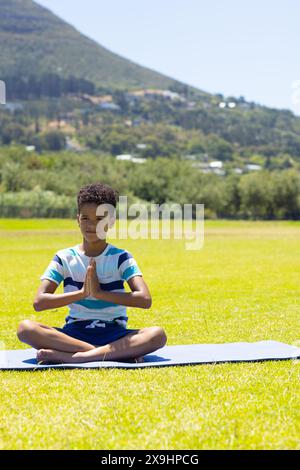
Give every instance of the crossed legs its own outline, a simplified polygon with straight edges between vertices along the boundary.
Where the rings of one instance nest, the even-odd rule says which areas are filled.
[[[77,363],[108,360],[109,361],[136,359],[138,362],[145,355],[155,351],[166,344],[167,338],[163,329],[159,327],[154,327],[144,328],[131,333],[120,339],[109,344],[98,347],[71,337],[53,328],[31,320],[25,320],[20,323],[17,333],[18,338],[22,341],[38,350],[37,355],[37,360],[54,363]]]

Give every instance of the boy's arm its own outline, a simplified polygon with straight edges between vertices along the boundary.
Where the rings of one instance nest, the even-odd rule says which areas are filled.
[[[89,284],[89,276],[88,274],[90,269],[89,266],[83,287],[79,290],[75,292],[66,293],[58,294],[54,294],[58,286],[55,282],[47,279],[42,280],[41,284],[34,299],[33,306],[36,311],[40,311],[62,307],[70,304],[76,301],[81,300],[88,296],[90,291]]]

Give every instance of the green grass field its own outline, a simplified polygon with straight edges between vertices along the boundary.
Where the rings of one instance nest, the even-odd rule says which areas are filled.
[[[239,363],[128,370],[48,370],[37,372],[1,371],[1,409],[0,448],[5,449],[284,449],[300,449],[300,407],[299,390],[300,364],[296,361],[270,361],[258,363]],[[168,334],[168,344],[217,343],[240,341],[276,340],[299,345],[300,335],[299,306],[300,252],[300,222],[243,222],[209,221],[205,223],[204,248],[199,251],[185,251],[184,240],[107,240],[131,251],[138,262],[152,293],[153,303],[150,310],[129,309],[129,328],[161,325]],[[39,283],[39,277],[57,250],[80,242],[80,235],[75,222],[60,220],[0,220],[1,307],[1,349],[26,348],[18,340],[15,333],[18,323],[24,318],[35,319],[54,326],[62,326],[67,308],[37,313],[32,309],[32,300]]]

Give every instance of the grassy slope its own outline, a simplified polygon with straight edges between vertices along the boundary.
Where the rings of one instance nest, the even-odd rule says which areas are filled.
[[[34,448],[163,449],[223,449],[300,448],[299,393],[299,364],[293,361],[207,365],[129,371],[119,370],[77,370],[33,372],[1,372],[1,416],[0,444],[3,448],[26,449]],[[185,251],[183,241],[120,240],[111,242],[131,250],[137,259],[151,290],[154,301],[150,311],[129,309],[130,327],[161,325],[166,329],[170,344],[214,343],[271,339],[294,344],[299,338],[299,231],[300,223],[236,222],[206,222],[204,249],[198,252]],[[80,239],[72,221],[0,221],[0,261],[2,270],[1,295],[1,338],[6,348],[22,348],[15,335],[15,329],[20,319],[33,318],[54,325],[62,324],[66,309],[35,314],[30,303],[39,282],[39,276],[57,249],[77,243]]]
[[[100,86],[112,88],[143,88],[147,87],[168,88],[173,84],[183,85],[171,78],[136,64],[108,50],[82,34],[48,10],[31,0],[0,0],[0,77],[33,75],[37,77],[50,72],[66,77],[72,76],[88,79]],[[240,141],[233,135],[242,133],[251,137],[247,144],[256,147],[259,143],[266,144],[270,142],[282,142],[285,150],[286,142],[291,140],[297,142],[300,125],[300,119],[284,111],[272,110],[265,107],[248,110],[238,108],[234,111],[222,110],[214,107],[201,110],[199,118],[199,110],[188,112],[192,117],[205,132],[212,132],[219,134],[231,142]],[[188,89],[195,95],[206,101],[214,100],[213,95],[189,86]],[[201,113],[204,117],[204,121],[210,122],[210,130],[206,131],[201,122]],[[298,155],[298,151],[290,148],[289,153]],[[244,123],[241,131],[240,122]]]
[[[0,0],[0,8],[1,12],[0,21],[0,75],[6,76],[20,73],[40,75],[47,72],[57,73],[65,77],[71,75],[88,79],[100,85],[114,87],[142,87],[153,86],[166,88],[175,82],[174,80],[130,61],[111,52],[80,33],[73,27],[65,22],[43,7],[30,0]]]

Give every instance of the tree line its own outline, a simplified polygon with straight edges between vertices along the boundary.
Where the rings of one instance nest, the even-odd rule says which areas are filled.
[[[116,189],[120,195],[128,195],[128,203],[143,202],[148,206],[150,203],[205,204],[205,218],[257,219],[300,219],[300,174],[293,169],[269,171],[265,170],[241,175],[233,174],[223,177],[213,174],[206,174],[192,167],[190,162],[167,158],[159,158],[139,164],[128,161],[119,161],[109,155],[88,153],[82,154],[72,154],[68,152],[38,154],[25,152],[20,148],[0,148],[0,211],[2,216],[9,216],[9,207],[20,207],[19,216],[29,215],[24,209],[33,209],[30,216],[54,216],[69,217],[76,212],[76,194],[81,186],[96,181],[107,183]]]

